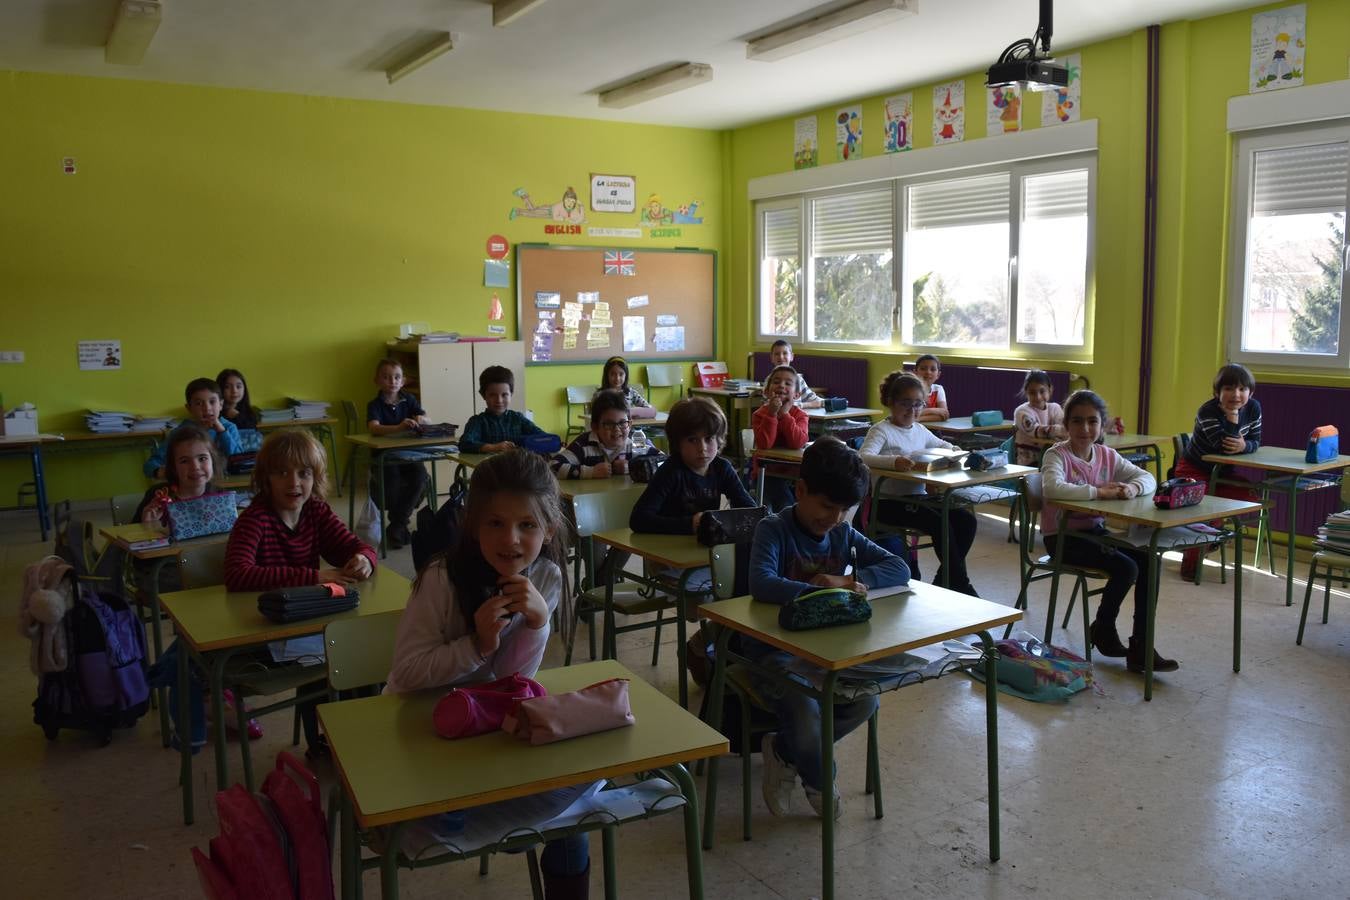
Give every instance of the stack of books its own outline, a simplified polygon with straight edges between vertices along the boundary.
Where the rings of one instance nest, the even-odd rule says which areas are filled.
[[[433,331],[422,334],[414,334],[409,337],[421,344],[446,343],[451,343],[460,341],[460,335],[456,332]]]
[[[98,434],[123,433],[131,431],[133,425],[136,420],[136,416],[128,412],[97,410],[90,409],[86,415],[86,424],[89,431]]]
[[[1316,544],[1322,549],[1350,556],[1350,510],[1330,514],[1325,523],[1318,529]]]
[[[146,433],[166,431],[175,426],[175,420],[169,416],[141,416],[130,426],[130,431],[136,433]]]
[[[738,379],[728,378],[723,382],[723,386],[727,391],[735,393],[745,393],[756,392],[760,390],[761,386],[759,382],[747,379]]]
[[[313,419],[326,418],[328,414],[329,403],[324,401],[296,399],[288,397],[287,402],[293,413],[295,419]]]
[[[295,412],[291,407],[285,408],[274,408],[270,409],[266,408],[259,410],[259,424],[269,424],[290,421],[296,418]]]

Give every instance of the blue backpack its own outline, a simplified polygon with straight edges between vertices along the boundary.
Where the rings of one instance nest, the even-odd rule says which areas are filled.
[[[149,707],[150,689],[148,684],[144,630],[138,615],[119,595],[99,592],[69,576],[75,591],[75,603],[62,620],[69,651],[69,663],[64,671],[42,674],[34,706],[34,722],[42,727],[47,739],[54,739],[62,727],[94,731],[104,746],[110,742],[113,729],[133,726]]]

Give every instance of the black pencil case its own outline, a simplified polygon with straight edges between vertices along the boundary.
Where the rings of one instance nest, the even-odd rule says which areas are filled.
[[[359,592],[354,587],[326,584],[273,590],[261,594],[258,599],[258,611],[270,620],[279,623],[287,623],[349,611],[359,606]]]

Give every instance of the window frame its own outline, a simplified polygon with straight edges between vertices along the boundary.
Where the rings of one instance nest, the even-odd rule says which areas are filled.
[[[758,341],[762,343],[770,343],[782,339],[789,340],[794,346],[804,341],[805,330],[804,307],[800,299],[805,297],[807,270],[807,262],[805,252],[805,211],[801,196],[758,201],[753,204],[755,239],[754,275],[752,287],[754,326]],[[800,259],[798,275],[798,334],[792,335],[766,331],[764,327],[762,284],[763,268],[768,233],[763,226],[764,214],[768,211],[797,208],[799,224],[798,251]]]
[[[785,336],[766,333],[762,325],[761,282],[765,239],[762,216],[765,210],[796,206],[799,212],[802,265],[799,292],[799,333],[793,340],[795,346],[811,349],[838,350],[853,347],[908,355],[932,351],[956,358],[1078,360],[1091,357],[1095,322],[1095,266],[1097,195],[1097,150],[1083,149],[1073,152],[996,162],[952,169],[931,169],[924,172],[869,180],[752,200],[756,252],[754,264],[754,330],[759,342],[768,343]],[[1009,311],[1007,343],[997,346],[968,346],[903,342],[903,329],[907,299],[899,286],[909,283],[904,235],[908,215],[909,187],[920,184],[969,178],[1005,172],[1010,174],[1009,221]],[[889,340],[868,341],[862,340],[828,341],[809,339],[814,303],[814,250],[811,240],[813,199],[887,189],[892,191],[892,285],[891,333]],[[1025,177],[1078,170],[1087,171],[1087,238],[1084,277],[1085,304],[1082,340],[1076,344],[1056,344],[1019,341],[1017,328],[1018,290],[1018,258]]]
[[[1252,176],[1256,152],[1296,148],[1322,143],[1350,142],[1350,118],[1293,127],[1254,130],[1234,135],[1232,166],[1233,173],[1226,281],[1223,300],[1225,308],[1225,344],[1229,360],[1259,369],[1297,371],[1323,374],[1336,371],[1344,373],[1350,368],[1350,278],[1342,274],[1338,353],[1334,355],[1310,355],[1296,351],[1282,353],[1243,350],[1242,344],[1247,307],[1246,289],[1248,282],[1248,232],[1254,195]],[[1345,224],[1347,234],[1342,249],[1343,273],[1350,272],[1350,180],[1348,176]]]

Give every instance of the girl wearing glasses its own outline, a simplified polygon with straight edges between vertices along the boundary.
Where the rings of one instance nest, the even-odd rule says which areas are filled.
[[[552,458],[551,467],[559,479],[579,479],[602,478],[627,474],[631,445],[629,437],[630,421],[630,407],[623,394],[618,390],[607,389],[597,392],[590,406],[590,432],[579,436]]]
[[[902,371],[894,371],[880,385],[881,404],[891,410],[889,418],[871,426],[859,454],[873,471],[887,469],[907,472],[913,467],[911,456],[928,449],[956,449],[953,445],[936,436],[916,419],[927,403],[928,388],[920,378]],[[887,477],[880,486],[881,500],[873,514],[886,524],[919,531],[931,537],[939,559],[943,557],[943,530],[940,512],[927,496],[923,484]],[[950,536],[949,571],[939,570],[933,583],[946,583],[951,589],[974,596],[978,595],[967,575],[966,556],[973,543],[977,528],[976,516],[968,509],[951,508],[947,526]],[[916,555],[911,554],[911,573],[914,578],[921,579]]]

